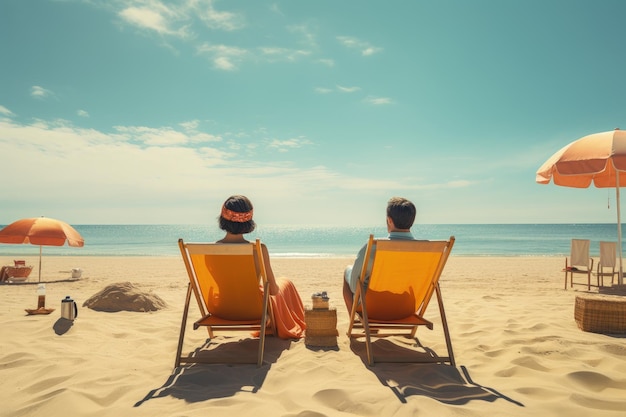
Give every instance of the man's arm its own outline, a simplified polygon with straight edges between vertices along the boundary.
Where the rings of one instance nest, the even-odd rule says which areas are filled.
[[[358,283],[364,261],[365,253],[367,249],[367,244],[365,244],[359,251],[356,259],[352,268],[350,279],[348,283],[352,292],[355,293]]]

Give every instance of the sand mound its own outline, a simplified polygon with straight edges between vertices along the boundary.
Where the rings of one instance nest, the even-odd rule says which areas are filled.
[[[98,311],[110,312],[127,311],[141,312],[156,311],[166,307],[167,305],[160,297],[155,294],[140,291],[136,286],[129,282],[123,282],[121,283],[111,284],[85,301],[82,306]]]

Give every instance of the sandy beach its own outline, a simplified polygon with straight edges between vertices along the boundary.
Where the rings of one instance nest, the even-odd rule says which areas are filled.
[[[173,369],[187,280],[181,258],[175,257],[44,257],[42,279],[46,284],[47,307],[57,309],[49,315],[26,316],[25,308],[36,308],[37,257],[26,260],[35,267],[27,285],[0,285],[2,337],[0,341],[0,366],[2,378],[0,416],[185,416],[356,416],[487,416],[622,416],[626,407],[626,338],[580,331],[574,319],[574,297],[585,293],[586,287],[563,290],[562,257],[452,257],[443,273],[441,285],[457,366],[425,364],[365,364],[363,344],[347,339],[348,315],[341,294],[341,273],[351,258],[313,259],[272,259],[275,275],[292,279],[307,306],[312,293],[326,290],[338,317],[338,346],[334,349],[313,349],[300,342],[268,338],[265,365],[196,365]],[[84,301],[112,283],[131,282],[145,292],[157,294],[168,306],[156,312],[102,312],[83,307]],[[446,351],[435,301],[426,315],[435,322],[435,330],[420,329],[417,334],[423,344],[442,354]],[[78,303],[78,317],[70,326],[61,317],[61,300],[69,295]],[[255,343],[233,343],[230,337],[215,342],[224,343],[237,355],[255,354]],[[205,343],[206,330],[188,331],[185,348],[188,353]],[[67,281],[76,266],[84,270],[81,280]],[[192,320],[198,314],[194,303],[191,310]]]

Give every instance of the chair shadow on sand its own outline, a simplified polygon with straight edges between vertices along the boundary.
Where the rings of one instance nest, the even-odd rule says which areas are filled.
[[[389,360],[407,359],[417,361],[431,361],[438,357],[435,352],[421,345],[417,338],[413,339],[401,338],[400,342],[396,339],[387,338],[374,340],[372,344],[376,357],[382,360],[371,367],[367,365],[367,356],[364,342],[353,339],[350,345],[352,351],[362,360],[364,364],[379,380],[383,385],[389,387],[402,403],[406,403],[409,396],[425,396],[446,404],[455,405],[462,405],[474,400],[493,402],[498,399],[502,399],[524,408],[523,404],[508,397],[491,388],[480,385],[472,380],[467,369],[463,366],[457,367],[442,363],[423,363],[385,362],[385,357]]]
[[[174,370],[163,385],[150,391],[144,398],[136,403],[135,408],[152,399],[170,396],[192,403],[204,401],[212,399],[230,397],[239,392],[247,392],[256,393],[261,387],[272,364],[278,360],[282,352],[289,349],[291,341],[272,337],[266,338],[264,364],[259,367],[256,363],[256,358],[259,339],[248,339],[228,338],[220,337],[220,341],[215,347],[211,347],[210,340],[193,352],[191,356],[211,358],[217,362],[208,364],[198,363],[187,365],[182,365]]]

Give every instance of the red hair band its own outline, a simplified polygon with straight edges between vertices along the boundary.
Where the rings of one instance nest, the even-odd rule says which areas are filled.
[[[252,220],[253,214],[253,210],[246,212],[236,212],[229,209],[223,206],[221,211],[221,215],[224,219],[228,221],[240,223],[244,223]]]

